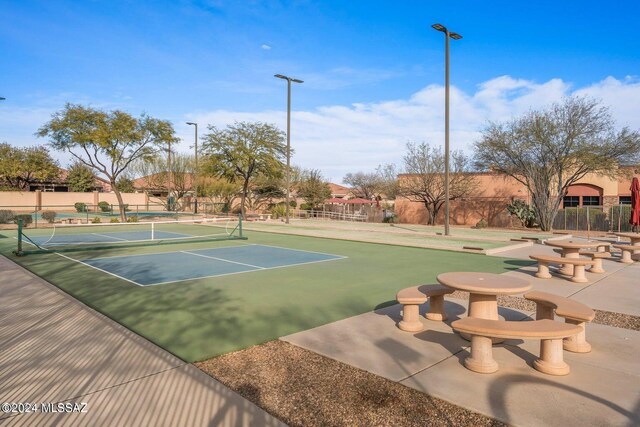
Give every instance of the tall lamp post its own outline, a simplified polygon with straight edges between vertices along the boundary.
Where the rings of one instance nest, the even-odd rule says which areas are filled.
[[[298,79],[293,78],[280,74],[276,74],[274,77],[286,80],[288,89],[287,106],[287,150],[286,155],[287,159],[286,170],[286,214],[285,212],[286,219],[286,223],[289,224],[290,183],[290,127],[291,105],[291,83],[303,83],[303,81]]]
[[[194,213],[197,214],[198,212],[198,180],[197,182],[198,174],[198,124],[194,122],[188,122],[185,124],[195,126],[195,171],[193,175],[194,191]]]
[[[432,24],[432,28],[445,34],[445,216],[444,224],[445,228],[445,235],[450,235],[449,218],[450,211],[449,200],[449,172],[450,166],[449,131],[449,49],[449,39],[459,40],[463,37],[459,34],[454,32],[450,32],[447,28],[440,24]]]

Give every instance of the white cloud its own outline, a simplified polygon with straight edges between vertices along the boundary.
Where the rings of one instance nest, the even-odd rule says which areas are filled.
[[[345,173],[360,170],[371,171],[379,164],[391,162],[399,164],[407,141],[442,144],[444,139],[444,87],[430,84],[406,99],[372,103],[356,103],[349,106],[339,105],[321,107],[311,111],[292,111],[292,145],[295,150],[292,162],[303,167],[319,169],[334,182],[340,182]],[[570,95],[586,95],[602,100],[604,105],[610,106],[613,117],[621,125],[627,125],[635,129],[640,128],[640,82],[632,77],[621,80],[610,77],[598,83],[573,91],[570,84],[557,78],[541,83],[504,76],[481,83],[475,93],[466,93],[455,87],[451,87],[451,148],[471,152],[471,147],[488,121],[504,121],[534,109],[543,107]],[[219,110],[190,115],[190,119],[222,127],[235,121],[261,121],[274,123],[282,129],[286,128],[286,113],[281,111],[243,112]]]
[[[264,50],[271,50],[271,46],[266,44],[262,44],[261,47]]]
[[[327,105],[309,111],[297,110],[292,111],[291,141],[294,150],[293,163],[302,167],[320,169],[327,178],[339,183],[346,173],[360,170],[369,171],[384,163],[400,163],[407,141],[444,144],[444,88],[439,85],[428,85],[406,99],[369,103],[355,103],[351,105]],[[634,76],[621,79],[610,77],[582,88],[574,88],[562,79],[552,79],[542,83],[505,76],[501,76],[482,83],[473,94],[451,87],[451,148],[471,152],[471,147],[488,121],[504,121],[522,114],[531,109],[537,109],[570,95],[590,96],[600,100],[609,108],[618,125],[640,130],[640,80]],[[286,130],[286,112],[271,110],[255,112],[242,112],[226,110],[216,110],[208,112],[193,112],[174,122],[178,134],[183,140],[178,149],[185,152],[191,151],[194,137],[193,128],[183,124],[186,120],[198,122],[200,136],[206,132],[206,123],[222,127],[237,121],[259,121],[273,123]],[[0,139],[17,145],[28,145],[45,142],[33,137],[33,133],[49,118],[53,110],[48,108],[16,109],[0,104]]]

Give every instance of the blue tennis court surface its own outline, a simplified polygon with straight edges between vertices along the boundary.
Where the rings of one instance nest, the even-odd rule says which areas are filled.
[[[243,245],[237,246],[137,255],[75,260],[141,286],[146,286],[178,282],[187,280],[241,273],[342,259],[343,256],[261,245]]]

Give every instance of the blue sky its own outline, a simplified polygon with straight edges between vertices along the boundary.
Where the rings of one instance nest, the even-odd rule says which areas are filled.
[[[373,170],[379,163],[400,162],[406,141],[442,144],[444,38],[429,26],[438,21],[464,36],[451,44],[452,86],[452,146],[467,151],[488,120],[502,120],[573,94],[594,96],[608,105],[619,124],[640,128],[640,6],[634,1],[611,2],[417,1],[63,1],[0,1],[4,24],[0,25],[0,95],[8,98],[0,103],[0,140],[16,145],[45,144],[32,133],[67,101],[107,109],[122,109],[137,115],[142,112],[173,121],[185,152],[192,142],[192,130],[183,122],[196,119],[203,132],[207,124],[223,126],[236,120],[262,120],[285,127],[286,83],[273,77],[278,72],[306,80],[293,89],[292,141],[296,152],[292,163],[321,170],[336,183],[348,172]],[[55,154],[64,166],[69,162],[63,155]]]

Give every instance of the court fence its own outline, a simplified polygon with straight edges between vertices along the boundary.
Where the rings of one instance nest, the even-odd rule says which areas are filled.
[[[328,220],[349,221],[366,222],[368,219],[368,215],[364,214],[354,213],[356,214],[347,213],[335,212],[320,210],[293,210],[291,214],[291,218],[306,219],[323,219]]]
[[[631,231],[631,226],[629,222],[631,215],[631,205],[614,205],[606,208],[599,206],[588,206],[571,208],[567,208],[559,210],[553,224],[554,230],[577,231],[623,232]]]

